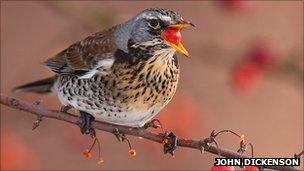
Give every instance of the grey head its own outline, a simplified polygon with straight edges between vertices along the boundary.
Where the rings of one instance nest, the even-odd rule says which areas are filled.
[[[191,23],[184,21],[180,14],[174,11],[168,9],[156,8],[151,8],[145,10],[141,12],[133,18],[118,27],[115,32],[115,40],[118,47],[120,49],[127,53],[130,51],[130,48],[138,48],[141,50],[149,49],[149,51],[163,50],[166,49],[170,50],[174,50],[177,48],[172,47],[170,42],[163,39],[161,35],[164,30],[170,26],[171,26],[183,23],[188,26],[188,25],[192,25]]]

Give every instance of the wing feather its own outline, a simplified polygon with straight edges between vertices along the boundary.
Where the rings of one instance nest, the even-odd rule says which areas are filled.
[[[92,75],[98,67],[102,67],[103,63],[108,65],[106,67],[114,61],[114,55],[116,48],[114,41],[114,33],[115,27],[111,28],[111,29],[100,32],[94,34],[89,36],[83,40],[77,42],[73,44],[55,56],[46,60],[44,63],[44,65],[51,69],[54,72],[58,74],[69,74],[74,75],[83,76],[87,74]],[[105,62],[101,61],[105,60]]]

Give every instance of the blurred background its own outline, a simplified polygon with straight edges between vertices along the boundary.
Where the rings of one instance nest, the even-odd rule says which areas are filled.
[[[165,130],[171,130],[182,138],[202,139],[208,136],[214,130],[230,129],[245,135],[246,140],[254,144],[256,157],[291,157],[303,149],[303,2],[299,1],[236,1],[170,2],[134,2],[130,1],[122,2],[62,2],[56,1],[36,2],[1,2],[1,93],[29,101],[43,100],[42,105],[52,109],[60,109],[60,103],[55,95],[50,96],[22,93],[12,93],[11,89],[18,85],[50,76],[54,74],[41,65],[42,61],[54,55],[76,41],[84,38],[90,34],[127,20],[146,8],[155,7],[167,8],[180,12],[184,18],[196,24],[197,28],[183,31],[183,41],[190,54],[190,59],[180,56],[181,76],[178,90],[171,103],[156,117],[161,120]],[[152,169],[207,170],[211,168],[215,156],[208,153],[201,154],[197,150],[178,148],[174,157],[162,154],[162,145],[134,137],[129,137],[138,154],[134,157],[129,156],[127,144],[118,142],[112,134],[98,131],[98,136],[102,142],[102,155],[105,162],[101,165],[96,164],[98,150],[94,149],[92,159],[84,158],[82,152],[92,144],[90,137],[81,134],[77,126],[50,119],[44,119],[38,129],[31,131],[35,116],[1,106],[1,169],[26,170],[40,169],[57,170],[81,170],[114,169],[145,170]],[[217,139],[221,147],[237,150],[239,146],[237,139],[230,135],[223,135]],[[246,154],[250,155],[249,149]]]

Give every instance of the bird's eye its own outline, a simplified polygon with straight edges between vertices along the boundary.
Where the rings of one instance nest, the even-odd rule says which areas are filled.
[[[156,19],[153,19],[149,20],[149,25],[154,28],[158,28],[160,25],[159,21]]]

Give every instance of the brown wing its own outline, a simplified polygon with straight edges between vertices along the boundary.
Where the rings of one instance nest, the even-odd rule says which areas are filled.
[[[50,58],[44,62],[44,65],[48,67],[53,71],[59,74],[68,74],[81,76],[89,72],[97,66],[99,61],[112,58],[114,59],[114,54],[116,50],[116,47],[114,43],[114,38],[113,34],[115,28],[113,28],[108,30],[96,33],[87,37],[84,40],[76,42],[69,47],[58,54],[54,57]]]

